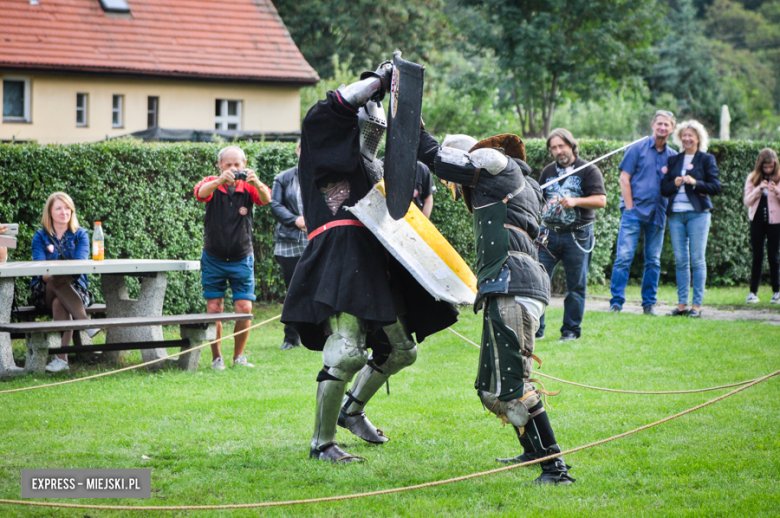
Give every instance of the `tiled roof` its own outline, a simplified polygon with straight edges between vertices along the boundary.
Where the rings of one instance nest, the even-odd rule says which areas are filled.
[[[30,0],[0,0],[0,67],[72,71],[111,74],[224,79],[239,79],[244,81],[313,84],[319,79],[316,71],[307,63],[288,33],[271,0],[128,0],[132,18],[105,14],[98,0],[38,0],[40,5],[30,5]]]

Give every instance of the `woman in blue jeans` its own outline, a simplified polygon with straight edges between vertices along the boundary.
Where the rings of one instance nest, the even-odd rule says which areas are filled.
[[[671,238],[675,257],[678,294],[678,306],[667,315],[676,316],[700,317],[706,281],[706,267],[705,254],[713,206],[709,196],[720,194],[721,190],[715,157],[707,153],[709,138],[705,129],[698,121],[690,120],[678,125],[673,136],[674,142],[683,149],[682,153],[669,158],[661,183],[661,194],[670,198],[667,211]],[[688,309],[689,289],[691,282],[691,270],[693,279],[693,297],[691,309]]]

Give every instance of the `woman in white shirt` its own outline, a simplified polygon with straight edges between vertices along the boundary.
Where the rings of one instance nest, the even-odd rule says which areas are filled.
[[[705,254],[713,206],[709,196],[720,194],[721,190],[715,157],[707,153],[709,138],[705,129],[698,121],[690,120],[678,124],[672,139],[684,152],[669,158],[661,183],[661,194],[670,198],[668,206],[668,221],[675,259],[678,294],[678,306],[667,315],[699,318],[706,281],[706,267]],[[693,298],[690,310],[688,305],[691,277],[693,278]]]

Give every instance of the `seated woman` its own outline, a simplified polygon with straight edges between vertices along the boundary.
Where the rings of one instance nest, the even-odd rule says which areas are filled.
[[[79,226],[73,201],[68,195],[62,192],[55,192],[49,196],[44,208],[42,219],[43,228],[35,233],[32,243],[32,255],[34,261],[51,260],[85,260],[89,258],[90,248],[88,232]],[[31,283],[32,301],[37,309],[51,311],[54,320],[87,319],[86,308],[92,303],[92,296],[88,289],[88,281],[85,274],[77,276],[57,276],[47,275],[34,277]],[[68,369],[67,354],[59,354],[46,367],[47,372],[57,372]],[[71,345],[72,331],[63,332],[61,343],[63,347]],[[98,333],[100,329],[90,329],[86,331],[90,337]]]

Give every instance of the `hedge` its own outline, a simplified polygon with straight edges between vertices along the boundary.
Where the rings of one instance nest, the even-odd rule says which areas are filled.
[[[194,200],[193,187],[203,177],[216,172],[216,156],[221,144],[172,144],[114,141],[105,143],[68,145],[0,144],[0,221],[20,223],[19,249],[11,251],[11,260],[30,260],[30,245],[33,233],[39,228],[42,207],[49,193],[61,190],[73,196],[82,225],[92,230],[94,221],[102,221],[106,233],[106,258],[158,258],[199,260],[202,243],[204,205]],[[716,157],[720,168],[724,194],[713,199],[715,207],[707,252],[709,284],[730,284],[749,280],[751,260],[747,211],[742,204],[742,190],[746,175],[752,168],[759,150],[771,143],[730,141],[713,143],[711,151]],[[608,197],[607,209],[598,211],[595,226],[596,242],[590,272],[590,282],[603,283],[609,277],[619,222],[618,166],[623,154],[619,153],[598,164],[604,174]],[[268,207],[255,208],[255,251],[258,301],[282,300],[285,292],[281,271],[273,260],[273,220]],[[468,262],[473,264],[474,252],[470,218],[462,202],[454,202],[448,190],[442,188],[436,194],[432,220]],[[267,143],[240,143],[263,182],[271,185],[275,174],[295,164],[293,144]],[[167,313],[202,311],[205,305],[200,295],[200,275],[196,272],[169,273],[165,307]],[[584,159],[591,159],[618,148],[622,143],[612,141],[582,140],[579,152]],[[526,141],[529,162],[537,176],[543,166],[551,161],[542,140]],[[675,263],[667,237],[662,260],[662,271],[673,281]],[[17,300],[26,304],[29,292],[27,279],[17,279]],[[642,253],[638,253],[632,273],[641,276]],[[90,280],[99,297],[99,276]]]

